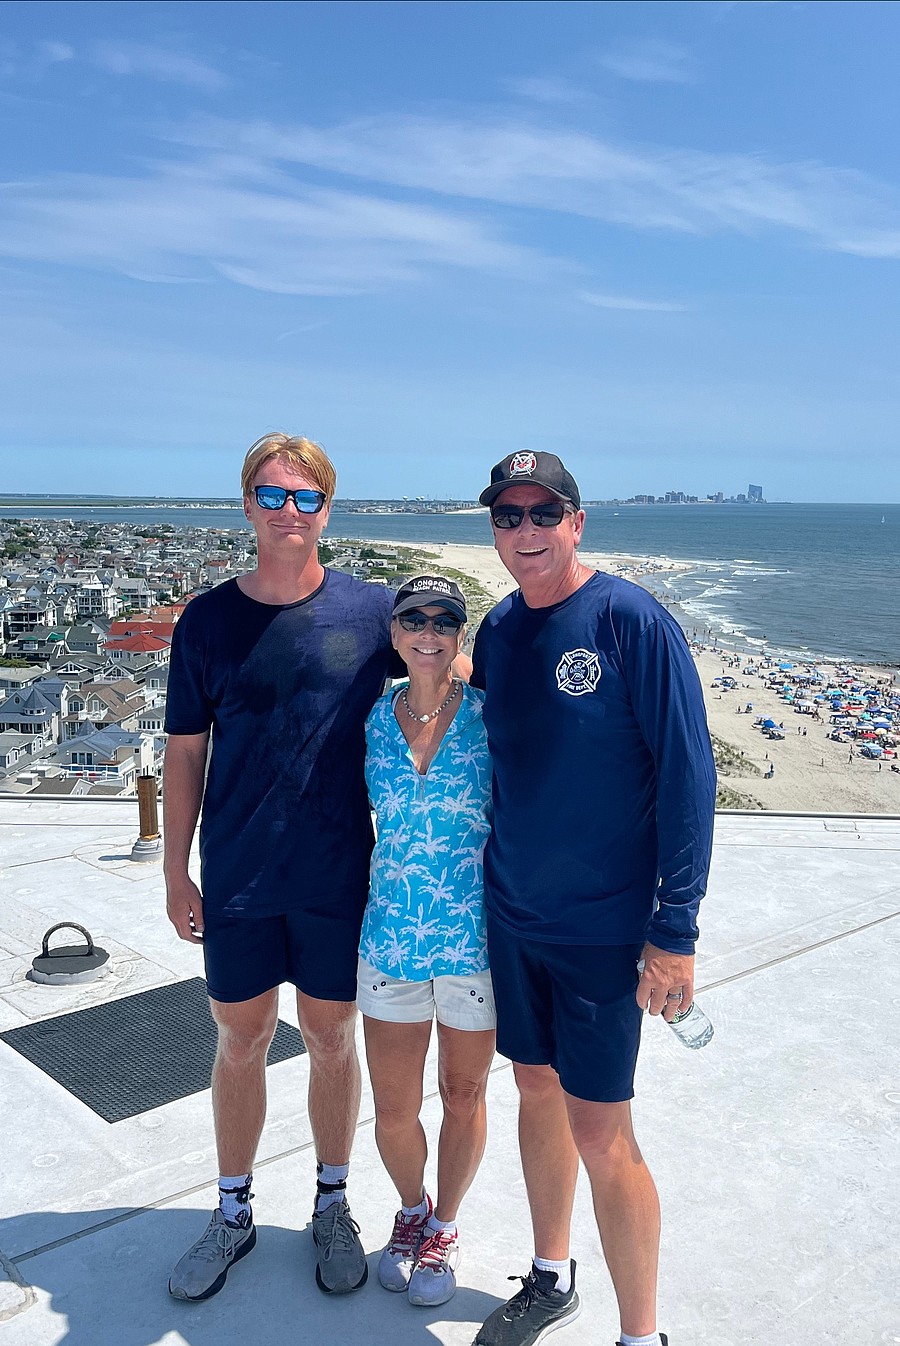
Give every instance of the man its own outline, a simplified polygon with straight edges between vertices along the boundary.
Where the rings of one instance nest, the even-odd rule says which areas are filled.
[[[203,947],[211,1009],[218,1028],[218,1050],[211,1084],[220,1173],[219,1205],[203,1235],[176,1265],[168,1287],[176,1299],[205,1299],[221,1290],[231,1265],[250,1251],[257,1240],[250,1204],[253,1161],[264,1121],[266,1053],[276,1025],[279,984],[295,984],[300,1025],[309,1055],[309,1117],[316,1149],[318,1180],[312,1224],[319,1289],[339,1295],[360,1287],[367,1277],[366,1260],[344,1193],[361,1089],[354,1030],[358,942],[373,838],[364,779],[364,723],[394,662],[389,634],[392,593],[321,567],[316,550],[335,490],[335,470],[320,447],[307,439],[271,433],[250,447],[242,471],[243,508],[258,537],[257,569],[193,599],[175,629],[168,692],[164,807],[168,914],[180,937]],[[187,859],[201,806],[201,893],[189,876]]]
[[[497,1050],[512,1059],[520,1097],[519,1140],[535,1240],[535,1261],[518,1294],[491,1315],[478,1334],[475,1346],[529,1346],[579,1313],[569,1235],[579,1155],[588,1172],[602,1245],[618,1299],[622,1346],[666,1346],[655,1325],[659,1211],[656,1189],[633,1135],[630,1104],[643,1009],[670,1019],[692,1003],[696,909],[705,889],[711,849],[715,774],[698,677],[680,627],[644,589],[581,565],[576,551],[585,523],[578,487],[559,459],[550,453],[511,454],[495,467],[480,501],[491,509],[495,548],[520,587],[488,614],[475,640],[473,684],[486,690],[484,716],[494,767],[494,818],[485,858],[488,947],[498,1012]]]

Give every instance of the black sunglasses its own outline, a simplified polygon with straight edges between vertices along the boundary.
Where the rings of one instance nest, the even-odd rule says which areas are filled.
[[[284,507],[289,497],[293,500],[296,510],[302,514],[315,514],[321,511],[326,501],[325,493],[317,490],[309,489],[290,490],[279,486],[263,484],[253,487],[256,502],[262,509],[276,511]]]
[[[413,610],[402,614],[397,617],[398,622],[405,631],[412,633],[422,633],[430,624],[436,635],[440,636],[457,634],[463,625],[462,620],[448,613],[443,613],[431,618],[421,611]]]
[[[516,529],[521,525],[527,512],[533,524],[538,527],[555,527],[560,524],[565,514],[574,512],[561,502],[544,502],[527,508],[510,504],[501,504],[493,506],[490,511],[493,524],[500,529]]]

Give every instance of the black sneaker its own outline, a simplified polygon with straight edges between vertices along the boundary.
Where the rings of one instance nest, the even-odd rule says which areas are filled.
[[[571,1261],[572,1283],[567,1293],[555,1289],[557,1277],[554,1272],[541,1270],[533,1267],[526,1277],[509,1277],[522,1280],[522,1289],[503,1306],[494,1311],[482,1326],[475,1339],[474,1346],[534,1346],[552,1332],[565,1326],[580,1314],[581,1304],[574,1287],[576,1262]]]

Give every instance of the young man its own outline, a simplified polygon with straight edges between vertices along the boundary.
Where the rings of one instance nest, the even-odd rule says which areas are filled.
[[[669,1018],[692,1001],[697,906],[705,890],[711,848],[716,776],[698,677],[683,635],[675,622],[644,589],[582,566],[576,555],[585,520],[576,483],[554,454],[525,452],[510,455],[494,468],[480,503],[490,506],[496,550],[520,588],[488,614],[475,639],[473,685],[485,689],[484,717],[494,769],[494,817],[485,857],[487,935],[498,1016],[497,1049],[513,1060],[520,1101],[519,1140],[535,1240],[535,1261],[518,1294],[487,1318],[475,1346],[531,1346],[579,1312],[568,1239],[579,1155],[588,1172],[602,1245],[618,1299],[622,1346],[666,1346],[655,1325],[660,1210],[655,1187],[633,1135],[630,1104],[643,1009]]]
[[[221,1290],[231,1265],[251,1250],[257,1240],[250,1204],[253,1162],[265,1116],[265,1062],[277,1018],[278,986],[286,980],[296,985],[300,1025],[309,1055],[309,1114],[318,1163],[318,1187],[312,1221],[319,1289],[334,1294],[352,1292],[367,1279],[366,1260],[344,1193],[361,1089],[354,1031],[358,942],[373,838],[364,777],[364,722],[396,660],[390,645],[391,592],[321,567],[316,552],[335,490],[335,469],[319,446],[306,439],[271,433],[250,447],[242,472],[243,508],[258,537],[257,569],[192,600],[175,630],[168,690],[164,812],[168,914],[181,939],[202,944],[212,1012],[218,1027],[218,1050],[211,1085],[220,1174],[220,1203],[202,1237],[177,1263],[168,1286],[173,1297],[190,1300],[205,1299]],[[201,893],[188,874],[189,849],[201,807]]]

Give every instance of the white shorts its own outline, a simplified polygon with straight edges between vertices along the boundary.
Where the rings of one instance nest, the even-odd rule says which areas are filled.
[[[436,1014],[438,1022],[446,1026],[465,1031],[481,1031],[495,1029],[496,1013],[490,973],[486,971],[466,976],[444,975],[420,982],[393,978],[377,970],[361,957],[358,963],[357,1001],[359,1011],[371,1018],[392,1023],[413,1023],[430,1021]]]

